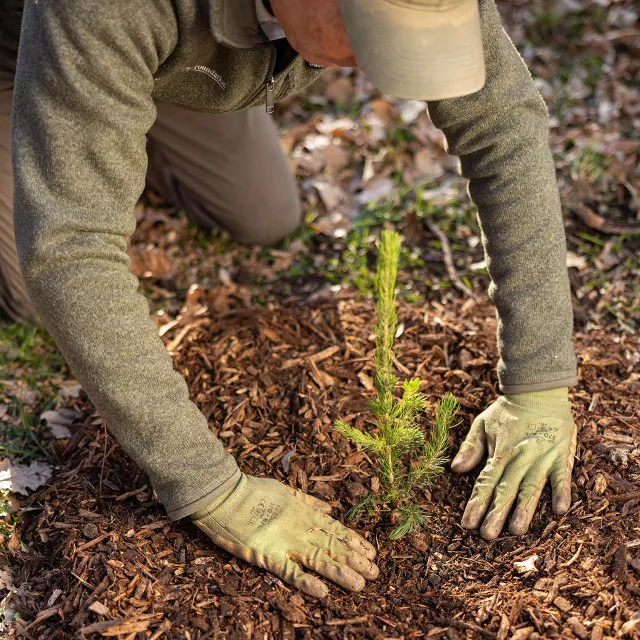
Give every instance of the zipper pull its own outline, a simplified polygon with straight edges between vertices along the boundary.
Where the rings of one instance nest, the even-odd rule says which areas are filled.
[[[269,115],[274,112],[274,95],[275,81],[273,75],[266,83],[266,111]]]

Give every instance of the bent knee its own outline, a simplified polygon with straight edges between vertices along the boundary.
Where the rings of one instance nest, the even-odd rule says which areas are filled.
[[[288,199],[277,206],[263,204],[253,207],[251,211],[246,211],[238,216],[240,224],[233,224],[229,231],[231,236],[238,242],[245,244],[267,246],[275,244],[296,230],[302,222],[302,211],[300,202],[297,196]]]

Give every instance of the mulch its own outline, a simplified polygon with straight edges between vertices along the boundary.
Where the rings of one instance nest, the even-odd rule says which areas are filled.
[[[72,439],[50,443],[59,465],[53,482],[32,497],[11,542],[23,637],[41,640],[112,637],[133,639],[396,638],[575,638],[640,637],[640,377],[637,371],[640,337],[597,328],[575,335],[580,362],[580,384],[572,394],[579,436],[571,512],[560,519],[551,513],[548,488],[528,534],[519,538],[507,535],[488,543],[458,524],[476,473],[458,477],[447,470],[423,499],[430,518],[428,530],[393,543],[388,540],[394,513],[379,512],[353,525],[379,548],[380,578],[357,595],[335,588],[323,602],[304,597],[275,578],[215,548],[191,523],[171,523],[154,497],[147,479],[119,448],[85,399],[66,404],[84,411],[87,419],[73,427]],[[264,308],[218,305],[213,293],[202,291],[163,335],[178,370],[186,376],[192,397],[245,472],[273,477],[333,503],[339,519],[371,482],[371,466],[366,454],[331,430],[336,417],[366,429],[367,403],[373,392],[372,304],[343,297],[311,303],[301,300]],[[451,390],[462,404],[461,423],[451,434],[451,451],[459,444],[473,417],[498,395],[495,367],[495,310],[486,302],[456,297],[449,305],[401,303],[396,355],[399,378],[419,375],[430,403],[425,422],[427,429],[438,397]],[[529,559],[535,568],[522,574],[515,563]]]

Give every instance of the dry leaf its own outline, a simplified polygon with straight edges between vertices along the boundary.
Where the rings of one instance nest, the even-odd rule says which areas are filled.
[[[350,156],[348,151],[342,146],[335,144],[331,144],[323,149],[321,152],[324,156],[325,160],[325,167],[331,171],[337,171],[345,167],[349,164]]]
[[[4,589],[7,590],[11,590],[14,586],[12,572],[8,569],[4,570],[4,569],[0,571],[0,590]]]
[[[349,101],[353,95],[353,85],[352,80],[348,77],[342,76],[330,82],[326,89],[326,94],[329,99],[335,102],[341,103],[345,103]]]
[[[595,266],[601,271],[605,271],[619,264],[620,262],[620,258],[612,252],[613,246],[613,242],[607,241],[599,255],[595,259]]]
[[[377,202],[383,199],[389,199],[394,192],[394,185],[391,179],[387,178],[373,178],[362,191],[355,195],[355,199],[356,203],[362,206]]]
[[[322,201],[328,212],[334,211],[337,207],[346,202],[346,193],[339,185],[322,180],[315,180],[311,183],[317,190]]]
[[[9,459],[0,460],[0,490],[27,495],[27,490],[36,490],[45,484],[51,478],[52,472],[51,466],[39,461],[34,462],[28,465],[13,465]]]
[[[435,157],[433,152],[429,149],[424,147],[417,151],[414,157],[415,178],[432,182],[436,181],[444,175],[444,169],[441,162]]]
[[[571,251],[567,251],[566,266],[569,268],[576,268],[580,271],[584,270],[588,266],[586,258]]]
[[[73,410],[64,408],[56,411],[52,410],[45,412],[39,417],[47,423],[53,435],[56,439],[69,439],[72,435],[68,427],[75,421],[83,417],[83,413]]]
[[[421,113],[425,113],[427,108],[427,102],[416,100],[406,100],[400,107],[400,120],[406,125],[413,123]]]
[[[133,274],[140,278],[153,278],[163,280],[168,280],[174,277],[176,272],[176,268],[174,262],[168,257],[163,249],[149,244],[144,246],[129,246],[128,253],[131,261],[130,270]]]
[[[59,396],[63,399],[78,399],[82,390],[82,386],[77,383],[68,386],[64,386],[60,389]]]
[[[11,395],[17,400],[26,406],[33,407],[37,402],[37,396],[35,392],[24,384],[23,382],[15,380],[0,381],[8,390]]]

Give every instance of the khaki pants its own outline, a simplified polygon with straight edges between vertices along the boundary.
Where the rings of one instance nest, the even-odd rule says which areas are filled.
[[[206,231],[218,227],[227,231],[239,242],[265,245],[277,242],[297,227],[301,220],[301,209],[295,183],[279,146],[277,130],[272,120],[261,107],[219,116],[197,113],[167,104],[158,104],[157,120],[148,134],[148,159],[147,184],[176,206],[182,208],[193,222]],[[13,229],[13,191],[10,146],[11,84],[0,79],[0,308],[14,320],[36,322],[36,316],[23,284],[19,269]]]

